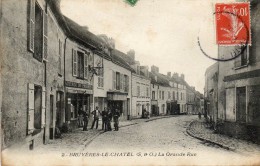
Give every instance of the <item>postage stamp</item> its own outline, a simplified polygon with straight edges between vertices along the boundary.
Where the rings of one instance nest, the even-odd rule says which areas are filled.
[[[250,27],[250,3],[246,2],[242,3],[216,3],[215,6],[216,31],[216,41],[218,45],[226,46],[251,44],[251,39],[250,34],[251,36]]]

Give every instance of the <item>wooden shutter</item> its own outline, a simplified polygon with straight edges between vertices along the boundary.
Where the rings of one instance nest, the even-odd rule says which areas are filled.
[[[29,23],[28,30],[29,28],[28,35],[28,49],[32,52],[34,52],[34,40],[35,24],[35,0],[29,0]]]
[[[42,105],[41,120],[41,127],[43,128],[45,126],[46,122],[46,92],[45,87],[42,87]]]
[[[120,90],[124,89],[123,88],[123,74],[120,73]]]
[[[48,17],[47,13],[43,12],[43,57],[46,61],[48,54]]]
[[[72,70],[73,76],[77,76],[78,75],[77,70],[77,60],[78,56],[77,58],[77,53],[75,49],[72,49],[72,59],[73,63],[72,66]]]
[[[129,76],[127,74],[126,79],[126,92],[129,92]]]
[[[34,84],[28,84],[28,129],[27,133],[29,134],[33,133],[34,127]]]
[[[94,57],[92,53],[90,53],[88,57],[88,67],[89,65],[91,69],[92,68],[94,64]],[[88,78],[89,76],[89,81],[91,78],[92,77],[95,75],[92,76],[93,72],[91,70],[87,72],[89,72]]]
[[[86,54],[84,54],[84,78],[87,79],[88,79],[88,55]]]
[[[116,87],[116,72],[114,71],[112,71],[113,83],[113,88],[115,91]]]

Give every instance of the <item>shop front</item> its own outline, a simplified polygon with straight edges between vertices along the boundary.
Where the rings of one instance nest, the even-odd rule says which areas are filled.
[[[116,92],[107,92],[107,100],[108,108],[114,113],[116,109],[118,109],[121,115],[121,118],[124,120],[129,119],[130,115],[130,100],[131,99],[127,98],[128,93]]]
[[[80,127],[78,123],[78,118],[85,110],[89,115],[91,112],[92,109],[93,111],[93,93],[92,86],[87,84],[78,84],[80,83],[72,84],[67,82],[66,93],[66,120],[68,125],[69,123],[70,128],[73,129]],[[85,87],[83,88],[78,88],[80,87]],[[67,86],[70,85],[70,87]]]

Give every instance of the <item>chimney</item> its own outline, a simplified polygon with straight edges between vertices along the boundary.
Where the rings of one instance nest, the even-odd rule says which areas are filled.
[[[156,66],[152,65],[151,68],[151,72],[155,73],[159,73],[159,68]]]
[[[134,61],[135,59],[135,51],[132,49],[128,51],[127,54],[127,55],[133,59]]]
[[[172,77],[176,79],[179,77],[178,73],[174,72]]]
[[[89,31],[89,27],[87,26],[82,26],[82,28],[83,28],[87,31]]]
[[[184,74],[181,74],[180,78],[181,77],[184,81],[185,79],[185,78]]]
[[[167,72],[167,77],[170,78],[171,78],[171,72]]]
[[[140,66],[140,69],[143,74],[145,77],[149,77],[148,66]]]

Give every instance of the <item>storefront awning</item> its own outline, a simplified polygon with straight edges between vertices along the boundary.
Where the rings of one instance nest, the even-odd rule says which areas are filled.
[[[128,93],[116,92],[107,92],[107,100],[120,101],[126,101],[127,99],[127,97]]]

